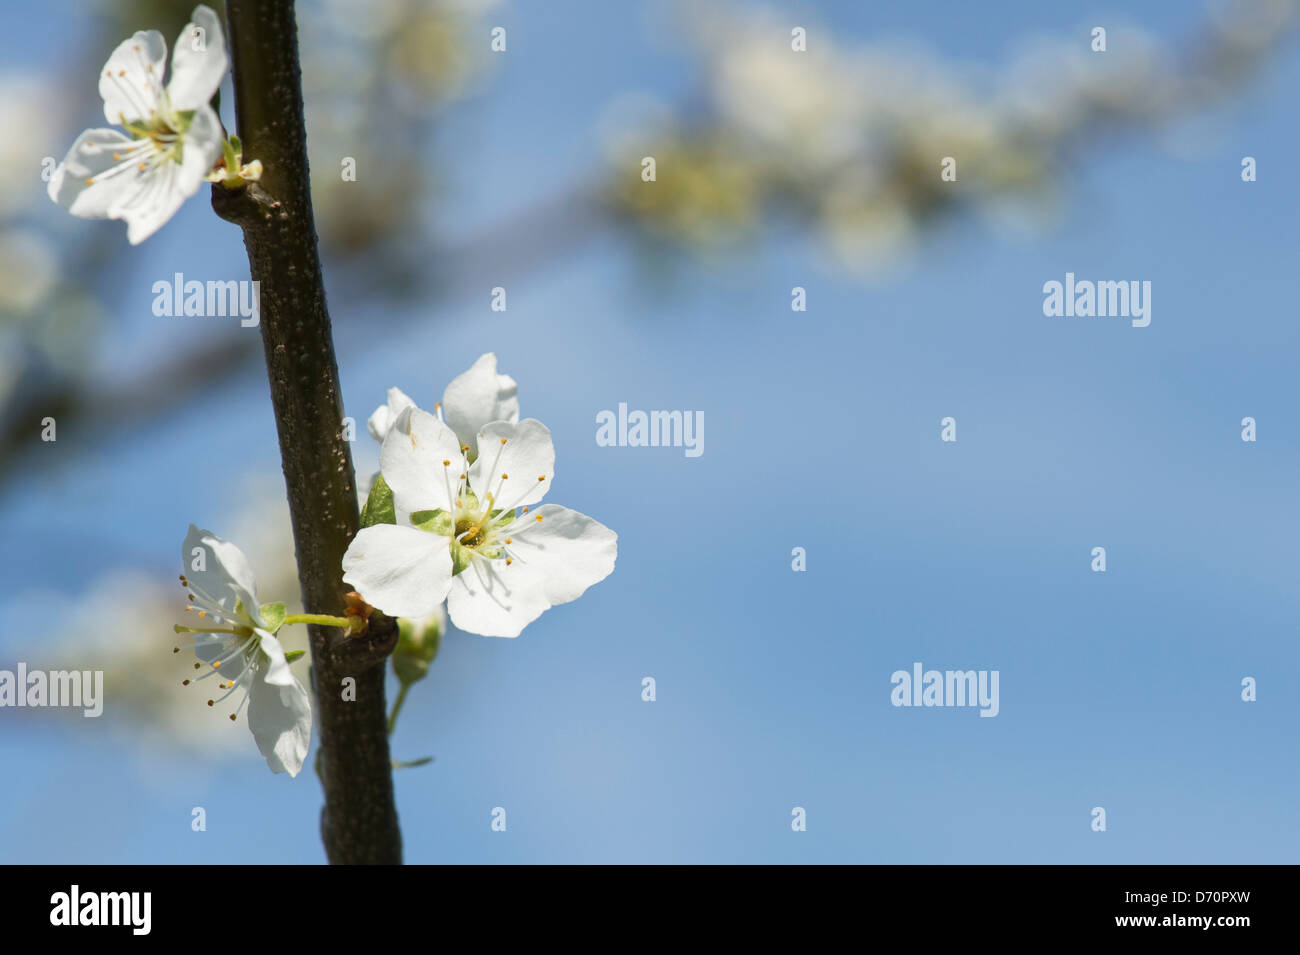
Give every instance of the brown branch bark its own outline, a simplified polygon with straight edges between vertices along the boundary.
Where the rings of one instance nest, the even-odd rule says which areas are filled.
[[[292,0],[227,0],[237,123],[246,161],[261,160],[264,170],[262,181],[236,191],[213,187],[213,207],[220,216],[242,227],[253,280],[260,283],[260,325],[287,490],[303,606],[313,613],[343,614],[345,587],[340,561],[360,522],[350,446],[342,436],[344,414],[311,203],[294,5]],[[380,617],[368,635],[352,639],[336,628],[309,626],[317,709],[321,775],[325,798],[320,829],[330,863],[401,863],[401,837],[395,808],[384,699],[384,662],[396,642],[396,628]],[[349,677],[355,680],[355,701],[344,700],[343,683]]]

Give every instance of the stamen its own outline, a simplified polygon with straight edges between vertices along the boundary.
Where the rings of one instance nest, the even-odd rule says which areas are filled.
[[[450,460],[444,460],[444,487],[447,494],[449,505],[449,518],[452,524],[452,534],[455,534],[455,514],[459,501],[459,482],[457,486],[457,494],[452,493],[450,481],[447,470],[450,465]]]
[[[507,441],[504,437],[500,439],[500,444],[496,458],[493,463],[491,468],[486,475],[485,489],[488,492],[487,497],[494,499],[500,493],[500,485],[496,488],[496,493],[492,493],[492,478],[499,464],[503,448]]]

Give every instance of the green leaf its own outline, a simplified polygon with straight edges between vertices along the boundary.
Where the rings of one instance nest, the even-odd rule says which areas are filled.
[[[237,150],[234,146],[231,141],[227,140],[223,142],[223,154],[227,178],[237,175],[239,171],[239,156]]]
[[[431,756],[408,761],[392,760],[392,767],[394,770],[399,769],[410,768],[430,764],[435,758]]]
[[[285,653],[287,663],[292,663],[306,655],[306,650],[298,650],[290,650]]]
[[[260,613],[266,624],[266,628],[274,635],[283,624],[284,620],[287,615],[286,606],[283,602],[263,604],[260,608]]]
[[[381,475],[377,475],[370,489],[367,500],[362,512],[360,524],[362,528],[382,523],[389,524],[396,524],[395,508],[392,492]]]

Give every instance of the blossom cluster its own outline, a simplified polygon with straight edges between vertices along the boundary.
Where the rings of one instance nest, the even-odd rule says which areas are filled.
[[[418,641],[432,620],[440,633],[444,612],[461,632],[514,638],[549,608],[572,601],[612,572],[617,556],[617,535],[605,525],[573,509],[543,502],[555,475],[555,452],[549,430],[537,419],[520,420],[516,381],[498,372],[495,354],[488,353],[447,386],[431,414],[395,387],[367,422],[370,433],[380,444],[380,472],[372,477],[363,513],[363,525],[342,559],[343,580],[356,589],[357,603],[402,620]],[[185,683],[188,687],[216,676],[223,695],[207,700],[212,707],[241,689],[244,694],[229,717],[233,722],[247,703],[249,727],[271,770],[297,775],[309,749],[311,714],[308,692],[292,675],[276,632],[287,623],[322,622],[318,615],[286,616],[284,604],[259,604],[251,564],[236,546],[192,525],[182,548],[183,583],[205,626],[175,628],[194,635],[195,669],[206,671]],[[428,646],[405,655],[422,658],[417,680],[431,659]]]

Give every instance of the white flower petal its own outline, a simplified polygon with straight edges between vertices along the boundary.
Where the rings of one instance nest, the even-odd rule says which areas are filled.
[[[549,429],[535,419],[527,419],[515,425],[504,421],[493,422],[480,429],[477,438],[479,455],[469,471],[469,484],[481,501],[489,493],[494,495],[494,507],[505,508],[529,505],[541,500],[549,488],[553,477],[555,454]]]
[[[249,695],[248,722],[258,747],[273,773],[288,772],[291,777],[297,775],[303,765],[309,748],[311,728],[311,712],[309,694],[295,678],[287,685],[278,685],[267,682],[259,676],[252,681]]]
[[[391,428],[395,425],[402,412],[410,408],[416,407],[415,402],[399,389],[394,387],[388,390],[386,404],[378,407],[368,420],[367,424],[368,430],[372,437],[382,444]]]
[[[122,42],[109,57],[99,75],[99,92],[104,101],[104,114],[109,123],[119,125],[150,118],[161,110],[162,84],[167,52],[164,39],[157,30],[137,32],[129,39]]]
[[[366,602],[392,616],[418,618],[430,613],[445,599],[452,576],[452,561],[447,537],[413,528],[386,524],[378,524],[361,530],[353,540],[342,560],[343,579],[362,595]]]
[[[194,594],[203,596],[219,605],[231,619],[236,619],[235,608],[236,599],[243,604],[244,618],[259,626],[264,626],[257,601],[255,578],[249,560],[237,546],[191,524],[182,547],[182,560],[185,576]],[[195,553],[196,549],[202,549],[201,559]]]
[[[517,637],[525,627],[551,606],[545,595],[545,578],[535,570],[517,561],[508,566],[501,560],[476,559],[460,574],[454,576],[447,598],[448,613],[454,625],[463,631],[484,636]]]
[[[181,32],[173,48],[172,69],[167,91],[173,108],[180,111],[196,110],[208,104],[221,83],[228,65],[224,37],[220,22],[215,13],[205,5],[200,5],[193,10],[192,19]]]
[[[460,445],[454,432],[433,415],[414,407],[403,413],[409,418],[392,427],[385,438],[380,456],[381,472],[394,495],[396,505],[406,512],[430,509],[450,510],[463,463]]]
[[[617,534],[601,523],[579,512],[555,504],[544,504],[528,514],[522,515],[504,532],[512,538],[510,552],[515,558],[506,575],[522,564],[541,577],[545,595],[551,606],[575,600],[590,586],[604,579],[613,571],[617,555]]]
[[[136,141],[116,130],[99,128],[86,130],[80,134],[51,177],[47,190],[51,199],[75,215],[85,218],[109,218],[113,208],[135,193],[139,186],[138,177],[123,152],[137,145]],[[124,164],[128,167],[124,171],[111,175],[102,175]]]
[[[162,227],[188,198],[196,193],[222,153],[222,136],[219,118],[210,107],[202,106],[195,113],[190,127],[185,136],[181,163],[164,162],[144,178],[137,194],[121,202],[111,210],[111,217],[127,220],[128,225],[128,242],[138,244]]]
[[[284,650],[276,637],[267,631],[259,628],[257,632],[261,652],[266,654],[267,659],[259,661],[259,678],[272,685],[287,686],[293,683],[295,679],[290,670]]]
[[[462,444],[473,446],[477,431],[493,421],[503,420],[515,423],[519,418],[519,406],[516,382],[508,376],[497,373],[497,360],[495,354],[488,353],[481,356],[470,369],[453,379],[445,389],[442,400],[442,409],[446,423],[454,430]]]

